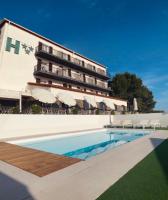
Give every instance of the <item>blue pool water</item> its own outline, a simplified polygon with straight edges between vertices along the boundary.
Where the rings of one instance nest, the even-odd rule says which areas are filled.
[[[53,153],[67,156],[77,158],[84,159],[84,160],[108,150],[116,147],[122,144],[130,142],[146,135],[150,133],[146,131],[138,131],[134,130],[124,131],[113,131],[107,130],[105,131],[101,131],[89,133],[73,135],[74,136],[67,135],[66,137],[56,138],[41,140],[40,139],[35,141],[28,142],[22,143],[19,145],[26,147],[32,148],[44,151]]]

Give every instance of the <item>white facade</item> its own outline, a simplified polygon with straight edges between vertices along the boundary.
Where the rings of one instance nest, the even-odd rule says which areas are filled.
[[[37,67],[37,59],[38,59],[35,55],[35,49],[38,47],[39,43],[42,43],[53,48],[53,50],[60,51],[64,53],[69,55],[73,59],[77,59],[84,62],[88,66],[94,66],[96,72],[100,72],[106,74],[106,69],[105,67],[90,60],[74,52],[43,37],[8,20],[3,20],[0,25],[1,29],[0,34],[0,98],[18,99],[20,92],[26,96],[30,95],[29,89],[32,87],[40,87],[38,86],[31,86],[27,83],[36,83],[36,78],[33,73],[36,65]],[[101,102],[102,98],[109,98],[117,105],[127,106],[127,102],[122,100],[117,99],[108,97],[108,93],[93,90],[86,87],[86,89],[80,88],[72,84],[70,91],[59,88],[52,87],[52,85],[59,86],[63,86],[62,83],[52,81],[52,84],[47,87],[51,88],[52,93],[56,95],[60,91],[69,93],[76,99],[83,99],[86,95],[94,97],[97,102]],[[106,88],[108,88],[107,81],[97,78],[97,85]],[[80,80],[80,73],[77,73],[76,70],[72,70],[71,73],[72,78]],[[48,83],[48,78],[41,78],[40,83]],[[86,79],[92,83],[93,78],[86,74]],[[19,43],[18,53],[16,52],[16,48],[13,48]],[[11,44],[9,48],[7,46],[7,41],[10,40]],[[53,66],[57,68],[57,64],[53,62]],[[42,61],[45,62],[45,60]]]

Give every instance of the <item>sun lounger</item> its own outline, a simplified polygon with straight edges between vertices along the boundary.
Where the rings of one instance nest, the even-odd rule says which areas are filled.
[[[122,126],[123,128],[128,127],[133,127],[133,124],[131,120],[123,120],[122,122]]]
[[[135,127],[141,128],[146,129],[144,128],[150,127],[149,120],[142,120],[136,124]]]
[[[133,127],[134,128],[135,128],[139,126],[139,121],[138,120],[134,120],[132,121]]]
[[[150,120],[150,122],[149,123],[151,127],[155,129],[157,127],[161,127],[160,120],[156,119],[154,120]]]
[[[114,120],[116,121],[112,122],[111,126],[114,127],[122,127],[122,123],[121,120]]]

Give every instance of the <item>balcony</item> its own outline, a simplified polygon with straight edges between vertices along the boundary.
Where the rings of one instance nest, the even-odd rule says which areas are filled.
[[[84,81],[82,76],[80,74],[72,73],[71,76],[72,79],[78,80],[83,82]]]
[[[38,57],[43,58],[48,60],[65,66],[65,67],[69,67],[73,69],[78,70],[90,75],[94,76],[103,80],[109,80],[109,78],[105,73],[104,71],[100,69],[96,69],[95,67],[90,64],[86,64],[85,62],[80,60],[76,58],[71,57],[68,55],[62,52],[56,50],[51,47],[47,46],[43,44],[40,44],[36,49],[36,53],[34,54]]]
[[[86,81],[88,84],[95,85],[95,83],[94,79],[90,78],[86,78]]]
[[[72,73],[72,77],[68,76],[67,70],[62,70],[57,68],[53,68],[50,72],[48,66],[44,66],[44,65],[39,67],[35,66],[34,71],[34,75],[36,76],[50,79],[55,80],[69,84],[73,84],[77,86],[80,86],[85,87],[91,89],[92,89],[103,92],[109,92],[110,90],[108,88],[102,87],[96,84],[92,81],[88,80],[85,81],[87,82],[84,82],[82,77],[78,75],[75,75],[75,77]]]
[[[107,86],[103,83],[98,82],[97,85],[100,87],[105,87]]]

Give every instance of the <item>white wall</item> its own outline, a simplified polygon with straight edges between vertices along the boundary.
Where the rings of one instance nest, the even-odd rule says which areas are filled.
[[[168,114],[160,113],[150,113],[148,114],[133,114],[119,115],[115,115],[114,117],[114,121],[117,120],[129,120],[138,121],[148,119],[148,120],[152,120],[156,119],[160,120],[161,126],[166,127],[168,126]]]
[[[85,130],[90,129],[103,128],[103,126],[109,124],[109,120],[110,120],[108,115],[16,115],[13,114],[9,115],[0,115],[0,139],[16,137],[19,137],[45,134],[52,133],[58,133],[72,131]]]
[[[109,124],[110,118],[109,120],[109,115],[17,115],[11,114],[4,115],[6,114],[1,114],[0,117],[0,139],[20,137],[37,135],[54,133],[58,133],[71,131],[75,131],[91,129],[103,128],[105,124],[106,125]],[[121,115],[117,115],[111,116],[111,121],[128,119],[132,120],[155,119],[160,119],[161,125],[161,126],[166,127],[168,126],[168,114],[165,114],[158,113],[154,114],[139,114]]]

